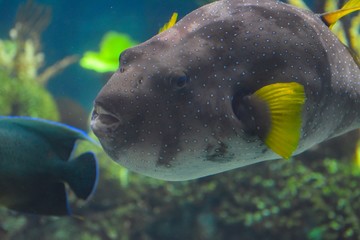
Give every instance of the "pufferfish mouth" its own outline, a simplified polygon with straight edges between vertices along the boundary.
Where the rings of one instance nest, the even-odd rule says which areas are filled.
[[[121,118],[108,111],[99,105],[95,105],[92,113],[91,122],[91,127],[94,132],[97,136],[101,136],[106,135],[116,130],[122,123]]]

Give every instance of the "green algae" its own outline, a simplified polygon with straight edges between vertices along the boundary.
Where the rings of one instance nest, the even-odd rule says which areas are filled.
[[[101,41],[99,52],[89,51],[85,52],[83,56],[80,61],[80,65],[84,68],[96,71],[101,73],[106,72],[114,72],[118,68],[119,64],[119,57],[121,52],[137,44],[137,42],[132,39],[129,35],[112,31],[105,33]]]

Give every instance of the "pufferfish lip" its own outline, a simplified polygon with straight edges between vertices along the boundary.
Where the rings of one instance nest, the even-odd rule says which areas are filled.
[[[100,136],[109,134],[110,133],[115,131],[122,123],[121,118],[108,111],[99,105],[95,105],[94,109],[92,113],[91,122],[91,127],[95,134]]]

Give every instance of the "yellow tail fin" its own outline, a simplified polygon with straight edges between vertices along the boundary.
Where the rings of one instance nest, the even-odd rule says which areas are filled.
[[[360,9],[360,0],[349,0],[342,8],[336,11],[331,12],[327,13],[324,13],[321,17],[325,24],[331,29],[336,22],[341,18],[355,11],[359,11]]]

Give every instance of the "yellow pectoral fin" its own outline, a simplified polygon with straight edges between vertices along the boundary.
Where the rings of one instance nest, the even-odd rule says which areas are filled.
[[[179,13],[174,12],[171,17],[169,21],[170,22],[167,22],[161,29],[160,27],[159,33],[160,33],[167,30],[173,26],[174,26],[177,20],[178,14]]]
[[[304,87],[300,84],[293,82],[290,83],[277,83],[265,86],[257,91],[253,94],[266,103],[269,110],[270,118],[270,128],[264,140],[265,144],[276,153],[285,158],[289,158],[299,145],[302,120],[302,109],[305,102],[305,96]]]
[[[360,0],[349,0],[342,8],[336,11],[325,13],[321,16],[322,19],[325,23],[331,29],[334,24],[341,18],[355,11],[359,11],[360,9]]]

